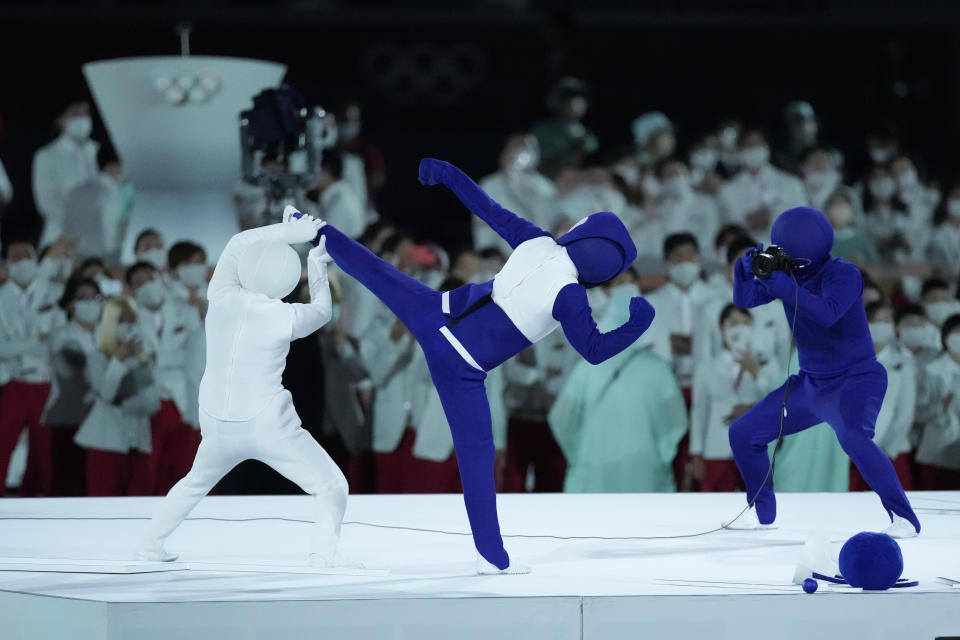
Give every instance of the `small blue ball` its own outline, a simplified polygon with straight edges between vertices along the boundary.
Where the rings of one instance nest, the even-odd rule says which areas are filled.
[[[812,578],[808,578],[804,580],[802,586],[803,590],[807,593],[813,593],[817,591],[818,587],[818,582]]]

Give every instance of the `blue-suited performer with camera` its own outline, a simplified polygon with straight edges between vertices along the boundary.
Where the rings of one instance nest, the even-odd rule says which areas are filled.
[[[875,423],[888,384],[885,368],[877,361],[862,300],[862,278],[856,266],[830,255],[835,234],[824,213],[810,207],[796,207],[783,212],[773,224],[771,237],[774,247],[749,251],[735,265],[733,303],[749,309],[780,299],[793,330],[801,369],[780,388],[775,390],[730,425],[729,435],[731,448],[745,484],[748,500],[753,500],[757,519],[762,527],[773,525],[777,513],[767,446],[781,435],[793,434],[825,421],[833,428],[841,445],[872,489],[877,493],[892,522],[886,533],[895,537],[914,537],[922,528],[887,456],[873,441]],[[778,246],[788,255],[776,255]]]

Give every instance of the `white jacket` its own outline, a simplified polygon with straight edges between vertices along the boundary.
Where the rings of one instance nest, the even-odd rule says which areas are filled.
[[[676,196],[664,194],[657,199],[655,206],[657,216],[662,222],[660,230],[664,237],[674,233],[687,232],[691,233],[696,237],[700,251],[706,261],[714,261],[714,238],[719,227],[720,217],[719,210],[715,198],[696,191],[691,191]]]
[[[918,403],[918,407],[926,407],[928,417],[922,425],[920,440],[915,456],[917,462],[951,469],[960,470],[960,365],[947,352],[927,365],[925,371],[925,386],[923,394]],[[948,396],[953,396],[945,410],[943,404]]]
[[[806,190],[802,182],[798,177],[769,165],[762,169],[755,175],[743,169],[720,188],[718,199],[722,215],[725,221],[731,223],[746,224],[746,214],[765,206],[770,214],[769,225],[763,229],[749,229],[758,240],[768,243],[770,230],[773,221],[780,212],[793,207],[808,205]]]
[[[33,160],[33,191],[37,208],[44,218],[45,224],[40,244],[43,246],[55,240],[61,235],[66,206],[67,195],[77,185],[96,176],[99,172],[97,160],[98,144],[90,139],[79,144],[66,135],[62,135],[37,151]]]
[[[320,195],[319,208],[319,217],[345,234],[353,238],[360,237],[366,225],[364,202],[355,192],[353,187],[344,180],[338,180],[326,188]]]
[[[550,218],[550,213],[556,193],[556,189],[552,181],[538,173],[526,173],[515,175],[501,171],[484,177],[478,185],[494,200],[507,209],[532,222],[542,229],[550,229],[553,222]],[[479,218],[474,216],[472,220],[473,246],[478,250],[493,247],[499,248],[508,256],[512,251],[508,243]]]
[[[94,350],[88,360],[86,370],[87,380],[94,397],[92,408],[80,427],[73,441],[82,447],[121,453],[136,451],[151,454],[151,441],[150,418],[159,408],[160,400],[157,387],[154,381],[151,363],[143,363],[136,357],[122,361],[108,357],[99,350]]]
[[[37,276],[26,289],[21,289],[11,278],[0,287],[0,386],[11,380],[32,383],[45,383],[50,381],[49,355],[47,338],[57,329],[65,323],[65,316],[56,303],[62,293],[63,285],[52,281],[51,274],[54,267],[51,260],[41,261]]]
[[[421,402],[422,388],[411,374],[410,365],[418,349],[416,342],[407,332],[397,341],[391,340],[389,335],[393,322],[392,318],[369,327],[360,341],[360,357],[376,390],[374,398],[372,427],[373,431],[372,447],[375,452],[386,453],[395,451],[407,426],[413,424],[412,416],[416,403]]]
[[[877,359],[886,368],[888,383],[881,409],[877,417],[874,440],[891,459],[911,450],[909,438],[915,415],[917,396],[917,368],[915,359],[909,351],[892,341],[877,353]]]
[[[199,429],[198,393],[205,362],[205,338],[203,325],[196,310],[184,301],[169,295],[162,306],[155,312],[140,308],[139,315],[146,340],[147,350],[156,355],[155,374],[162,398],[168,398],[174,402],[184,422]]]
[[[208,287],[209,306],[206,319],[206,364],[199,390],[199,409],[213,417],[225,421],[244,421],[253,418],[275,395],[283,390],[281,379],[285,366],[290,342],[313,333],[332,318],[332,306],[325,263],[312,254],[308,259],[308,272],[311,300],[309,304],[287,303],[245,290],[240,283],[238,273],[239,257],[247,247],[258,242],[269,241],[292,243],[299,241],[295,231],[291,236],[290,223],[281,223],[242,232],[232,237],[222,253]]]
[[[723,350],[705,366],[698,366],[693,377],[694,382],[691,412],[690,453],[694,455],[703,455],[706,459],[724,460],[733,458],[728,439],[729,424],[725,419],[737,404],[754,404],[783,382],[784,363],[772,358],[758,362],[759,370],[756,378],[742,369],[729,350]]]
[[[698,339],[698,319],[705,305],[712,299],[711,290],[703,281],[697,280],[686,292],[670,281],[646,296],[656,310],[656,316],[651,326],[652,338],[659,337],[666,339],[654,343],[653,349],[656,354],[671,362],[679,384],[683,387],[690,386],[694,367],[693,353]],[[691,355],[675,356],[669,348],[669,337],[671,333],[692,336]]]

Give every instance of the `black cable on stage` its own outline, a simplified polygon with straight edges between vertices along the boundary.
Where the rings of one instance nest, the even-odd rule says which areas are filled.
[[[786,375],[777,442],[767,473],[759,488],[747,505],[732,519],[715,528],[697,533],[655,536],[570,536],[518,534],[502,534],[502,538],[515,539],[594,540],[617,541],[682,539],[700,537],[726,530],[753,506],[761,491],[772,478],[777,454],[782,446],[784,435],[784,423],[787,413],[787,405],[791,384],[789,372],[795,339],[795,330],[798,312],[799,294],[799,284],[791,270],[790,275],[795,285],[795,305],[791,328],[791,348],[788,354],[786,368]],[[344,521],[341,525],[352,525],[383,529],[461,536],[472,536],[472,532],[464,532],[373,523],[358,521]],[[211,517],[189,517],[185,520],[196,521],[245,522],[256,521],[280,521],[313,524],[314,521],[280,517],[223,518]],[[149,520],[149,517],[39,517],[0,516],[0,520]]]

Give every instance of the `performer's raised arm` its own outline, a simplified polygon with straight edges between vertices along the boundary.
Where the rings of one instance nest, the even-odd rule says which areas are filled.
[[[793,304],[796,298],[800,314],[822,327],[830,327],[837,323],[860,298],[862,291],[862,278],[856,266],[848,263],[841,263],[825,274],[820,285],[820,294],[815,294],[802,285],[797,285],[791,277],[781,271],[774,272],[768,280],[759,281],[768,296],[782,299],[788,303]]]
[[[332,318],[332,302],[327,273],[327,264],[333,260],[325,250],[325,238],[321,238],[317,247],[311,249],[307,257],[308,279],[310,294],[310,304],[293,303],[294,316],[292,336],[294,340],[309,335],[327,323]]]
[[[319,228],[319,221],[306,217],[289,223],[279,223],[241,232],[232,237],[221,254],[208,287],[207,298],[211,301],[227,292],[237,290],[241,287],[238,270],[240,256],[250,246],[260,242],[276,242],[288,244],[311,241],[316,235]]]
[[[759,244],[756,249],[751,249],[744,255],[738,259],[734,266],[733,302],[738,306],[744,308],[751,308],[769,303],[774,299],[761,284],[752,271],[752,265],[753,253],[763,247]]]
[[[527,220],[506,209],[491,198],[470,178],[455,166],[447,162],[431,158],[421,160],[419,168],[419,181],[425,185],[443,184],[452,191],[471,212],[485,222],[514,249],[525,241],[550,234]]]
[[[562,289],[555,300],[553,308],[553,317],[560,322],[567,339],[580,355],[590,363],[596,365],[618,354],[635,342],[647,329],[652,322],[655,314],[653,306],[645,299],[638,296],[630,300],[630,319],[618,328],[605,333],[600,332],[592,316],[592,311],[588,301],[585,288],[578,284],[570,284]]]

